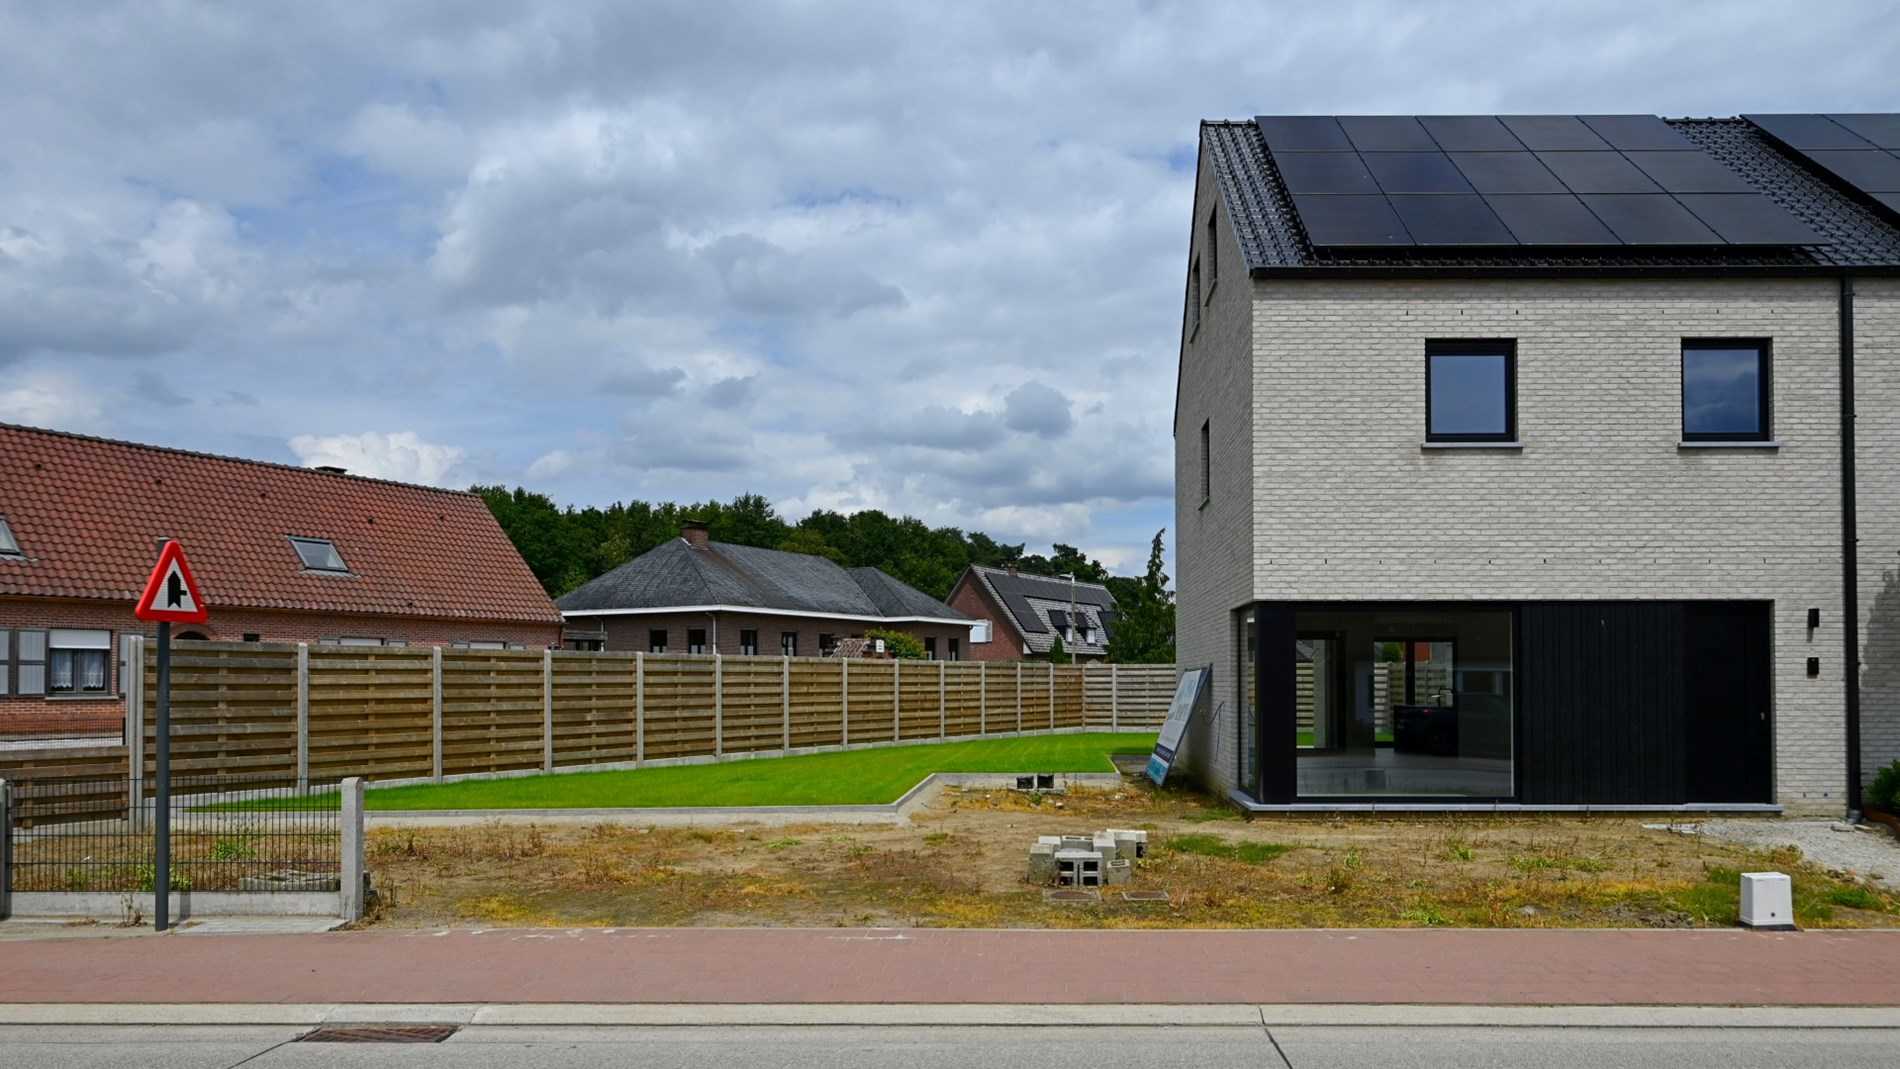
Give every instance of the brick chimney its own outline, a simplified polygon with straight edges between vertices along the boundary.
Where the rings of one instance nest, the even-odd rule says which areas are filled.
[[[681,536],[692,548],[703,549],[707,547],[709,539],[709,529],[707,524],[700,521],[689,520],[683,522],[681,526]]]
[[[1018,575],[1018,567],[1017,562],[1011,561],[1006,564],[1007,573],[1013,577]]]

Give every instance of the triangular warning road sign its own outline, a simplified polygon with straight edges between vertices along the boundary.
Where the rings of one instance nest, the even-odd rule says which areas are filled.
[[[166,541],[135,610],[135,616],[140,620],[154,622],[201,623],[208,619],[208,610],[187,564],[181,544],[176,541]]]

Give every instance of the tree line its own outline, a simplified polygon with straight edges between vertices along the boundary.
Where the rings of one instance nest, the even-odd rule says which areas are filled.
[[[795,522],[786,521],[761,494],[743,494],[728,502],[690,503],[629,501],[604,507],[562,508],[544,493],[498,486],[473,486],[549,595],[557,597],[679,535],[684,520],[705,522],[714,541],[819,555],[846,567],[875,567],[939,600],[946,600],[959,575],[971,564],[1001,567],[1013,562],[1025,573],[1052,576],[1073,573],[1078,581],[1106,584],[1122,611],[1124,625],[1135,622],[1149,648],[1165,629],[1166,662],[1173,658],[1173,607],[1160,566],[1161,534],[1156,535],[1147,573],[1141,577],[1116,576],[1074,547],[1055,542],[1049,555],[1025,553],[1026,544],[1000,543],[985,534],[947,526],[934,528],[911,516],[895,518],[872,508],[847,515],[821,508]],[[1155,613],[1165,603],[1165,628]],[[1118,658],[1133,664],[1134,656]]]

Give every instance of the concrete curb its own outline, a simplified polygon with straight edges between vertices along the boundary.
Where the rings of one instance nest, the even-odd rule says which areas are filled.
[[[1900,1008],[1823,1007],[1430,1006],[1420,1005],[1185,1005],[1151,1004],[1096,1005],[886,1004],[752,1005],[671,1004],[615,1005],[564,1004],[116,1004],[0,1004],[0,1027],[51,1026],[316,1026],[326,1024],[455,1024],[482,1028],[575,1027],[898,1026],[1027,1027],[1451,1027],[1815,1029],[1900,1028]]]
[[[934,800],[946,787],[1012,789],[1017,776],[1031,773],[932,773],[889,805],[615,808],[366,811],[365,820],[369,828],[465,826],[496,823],[511,824],[616,823],[649,826],[684,826],[716,824],[899,824],[907,822],[912,812]],[[1120,787],[1127,781],[1121,772],[1107,773],[1057,773],[1056,782],[1059,787]]]

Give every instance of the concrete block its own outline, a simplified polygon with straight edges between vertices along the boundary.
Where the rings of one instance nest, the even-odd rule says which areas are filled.
[[[1105,864],[1104,884],[1112,886],[1126,885],[1131,882],[1134,865],[1132,860],[1119,858]]]
[[[1093,850],[1065,849],[1056,851],[1057,886],[1086,887],[1100,887],[1103,875],[1103,860],[1101,854]]]
[[[1117,856],[1131,860],[1141,860],[1146,858],[1148,834],[1145,830],[1131,829],[1108,829],[1108,834],[1114,837],[1117,844]]]
[[[1054,884],[1057,878],[1056,845],[1044,842],[1038,842],[1029,850],[1029,860],[1026,878],[1028,882],[1045,885]]]

